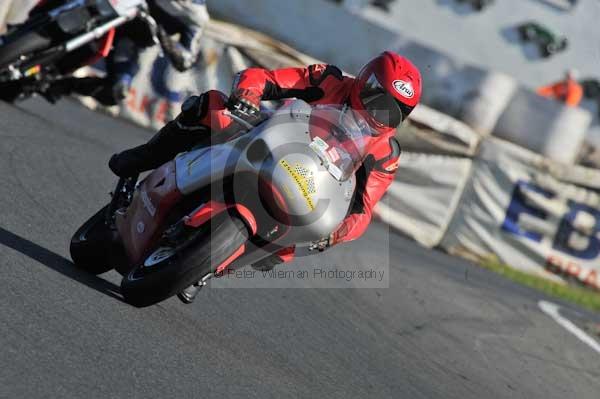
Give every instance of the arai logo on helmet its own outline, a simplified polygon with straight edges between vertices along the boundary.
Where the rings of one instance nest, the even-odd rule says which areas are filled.
[[[414,89],[411,83],[400,80],[396,80],[392,83],[396,91],[402,96],[406,98],[413,98],[414,94]]]

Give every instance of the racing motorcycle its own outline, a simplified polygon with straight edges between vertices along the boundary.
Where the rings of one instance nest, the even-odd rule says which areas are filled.
[[[156,43],[156,23],[147,12],[147,3],[143,0],[69,0],[41,2],[32,10],[27,21],[0,38],[0,99],[10,102],[27,98],[35,93],[43,93],[55,79],[70,74],[81,67],[92,64],[111,53],[116,28],[138,18],[147,31],[141,35]]]
[[[282,107],[256,126],[225,142],[202,147],[180,154],[173,160],[156,169],[137,183],[137,177],[119,180],[110,202],[82,225],[72,238],[70,252],[75,265],[97,275],[114,268],[122,275],[121,292],[127,302],[139,307],[152,305],[172,296],[193,284],[205,285],[211,277],[257,262],[285,248],[317,249],[317,242],[331,233],[345,218],[353,201],[356,185],[355,173],[362,162],[372,139],[371,130],[360,114],[347,107],[311,106],[301,100],[297,100]]]

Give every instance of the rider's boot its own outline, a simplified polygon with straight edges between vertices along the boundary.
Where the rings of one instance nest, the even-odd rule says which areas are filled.
[[[173,159],[178,153],[187,151],[196,146],[202,144],[204,140],[210,141],[210,135],[207,129],[200,129],[192,131],[183,129],[179,123],[175,120],[168,123],[147,143],[124,151],[112,156],[109,162],[109,167],[118,177],[126,177],[133,176],[142,172],[154,169]]]

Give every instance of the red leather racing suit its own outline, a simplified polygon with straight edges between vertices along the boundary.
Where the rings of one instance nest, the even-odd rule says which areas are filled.
[[[333,105],[346,103],[354,81],[352,77],[344,76],[336,66],[320,64],[302,68],[285,68],[271,71],[259,68],[250,68],[240,73],[235,80],[232,95],[258,105],[262,100],[276,100],[293,97],[300,98],[312,104],[324,104]],[[350,213],[334,234],[334,243],[351,241],[361,236],[366,230],[371,220],[374,206],[381,198],[393,180],[399,163],[400,147],[394,136],[395,128],[380,129],[367,157],[357,173],[357,193]],[[229,128],[233,123],[225,112],[226,95],[217,91],[210,91],[205,94],[204,101],[206,112],[201,124],[210,127],[214,134]],[[286,261],[291,258],[283,257]]]

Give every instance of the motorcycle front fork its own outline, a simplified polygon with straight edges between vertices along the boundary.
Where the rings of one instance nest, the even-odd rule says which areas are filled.
[[[106,211],[105,219],[105,223],[110,226],[114,225],[115,213],[121,208],[126,207],[130,204],[137,182],[139,175],[137,175],[127,178],[120,178],[115,189],[111,194],[111,201]]]

